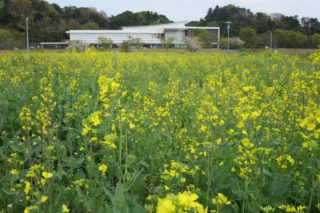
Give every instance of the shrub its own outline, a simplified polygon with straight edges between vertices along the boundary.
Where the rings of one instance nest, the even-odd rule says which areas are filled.
[[[6,30],[4,30],[0,29],[0,49],[10,49],[14,47],[20,46],[21,45],[21,41],[18,39],[17,38],[17,33]]]
[[[128,40],[126,40],[121,43],[120,48],[123,52],[130,52],[133,48],[137,49],[141,48],[144,44],[140,38],[131,38]]]
[[[229,45],[231,49],[237,48],[243,45],[244,45],[244,40],[243,42],[240,38],[236,37],[233,37],[235,38],[229,38]],[[224,37],[220,37],[219,42],[219,44],[220,48],[225,49],[227,49],[228,43],[228,38]]]
[[[169,37],[164,39],[162,37],[161,42],[161,44],[163,48],[168,49],[172,47],[174,39],[173,37]]]
[[[71,41],[68,41],[68,45],[67,50],[76,50],[78,52],[83,52],[89,48],[89,44],[80,40],[75,40]]]
[[[134,48],[138,49],[142,47],[143,47],[144,44],[140,38],[131,38],[130,37],[129,42],[132,48]]]
[[[301,33],[296,31],[280,30],[276,30],[275,33],[275,38],[277,47],[293,48],[302,47],[303,47],[305,43],[307,40],[307,36],[306,36]]]
[[[199,50],[201,46],[199,40],[197,38],[193,37],[186,37],[186,47],[190,52],[194,52]]]
[[[106,49],[104,50],[111,48],[113,43],[112,39],[111,39],[104,37],[99,37],[98,40],[98,44],[100,49]]]
[[[201,46],[204,47],[210,47],[211,45],[212,39],[208,30],[204,29],[195,29],[194,32],[194,36],[201,42]]]
[[[249,27],[245,27],[247,28],[242,28],[240,31],[239,36],[241,40],[242,40],[247,44],[245,45],[249,45],[253,43],[255,35],[256,35],[256,31],[253,28]]]
[[[313,46],[316,48],[320,48],[320,34],[316,34],[312,35],[311,39],[312,41]]]

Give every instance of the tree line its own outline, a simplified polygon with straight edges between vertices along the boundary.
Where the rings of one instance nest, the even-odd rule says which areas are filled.
[[[136,13],[129,11],[110,17],[104,12],[91,8],[69,6],[63,8],[56,4],[51,4],[43,0],[0,0],[0,48],[9,48],[22,46],[25,42],[25,33],[26,29],[25,18],[29,17],[29,37],[31,42],[52,41],[64,41],[68,39],[66,31],[72,29],[118,29],[122,26],[128,26],[145,25],[167,23],[171,22],[166,16],[150,11],[144,11]],[[270,37],[270,32],[273,32],[274,38],[274,45],[278,47],[318,47],[320,44],[320,21],[316,18],[312,18],[293,16],[286,16],[282,14],[266,14],[261,12],[253,13],[248,9],[239,7],[232,5],[221,7],[209,8],[207,13],[203,18],[198,21],[192,21],[187,25],[194,26],[220,26],[222,38],[220,42],[223,47],[226,42],[227,31],[225,21],[232,21],[230,32],[231,38],[231,45],[237,45],[244,41],[246,46],[257,47],[265,46],[269,43]],[[202,31],[198,36],[202,41],[202,43],[206,43],[206,34]]]
[[[65,41],[67,38],[66,31],[72,29],[118,29],[122,26],[147,25],[154,24],[167,23],[171,21],[166,16],[150,11],[145,11],[134,13],[129,10],[115,16],[108,17],[106,13],[102,11],[98,11],[93,8],[77,7],[71,6],[63,8],[56,4],[51,4],[46,1],[40,0],[0,0],[0,48],[9,48],[23,45],[25,41],[25,37],[26,25],[25,21],[27,16],[29,19],[29,37],[31,42],[52,41]]]
[[[246,45],[251,46],[256,46],[258,47],[267,45],[270,38],[270,33],[273,32],[274,38],[274,45],[278,47],[318,47],[320,44],[320,21],[316,18],[304,17],[300,18],[297,16],[287,16],[278,13],[268,14],[270,15],[260,12],[254,13],[248,9],[239,7],[232,5],[228,5],[223,7],[216,6],[215,8],[209,8],[206,16],[198,21],[193,21],[189,23],[189,25],[198,26],[219,26],[221,30],[221,37],[227,37],[227,28],[226,21],[231,21],[230,33],[231,37],[239,37],[246,40]],[[243,36],[243,35],[249,32],[250,36],[248,41],[248,36]],[[242,37],[241,35],[242,30]]]

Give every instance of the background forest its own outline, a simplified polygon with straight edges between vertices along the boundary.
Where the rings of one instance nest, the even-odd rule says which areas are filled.
[[[66,31],[72,29],[118,29],[122,26],[128,26],[158,24],[173,22],[164,15],[149,11],[136,12],[126,11],[120,14],[113,16],[108,16],[105,12],[97,10],[93,8],[61,7],[56,4],[51,4],[42,0],[0,0],[0,48],[10,48],[24,45],[25,31],[25,19],[29,16],[30,42],[53,41],[64,41],[68,39]],[[191,21],[188,25],[199,26],[219,26],[221,29],[221,35],[225,37],[227,33],[225,21],[232,21],[230,32],[231,37],[239,37],[243,40],[248,40],[245,45],[252,46],[265,46],[270,38],[269,31],[275,32],[275,45],[278,47],[318,47],[320,44],[320,21],[316,18],[310,18],[294,16],[286,16],[282,14],[267,14],[260,12],[254,13],[248,9],[239,7],[232,5],[221,7],[209,8],[207,13],[203,18],[198,21]],[[245,37],[241,36],[241,30],[245,31]]]

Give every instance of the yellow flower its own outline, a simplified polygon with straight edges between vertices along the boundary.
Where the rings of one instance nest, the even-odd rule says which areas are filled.
[[[42,196],[40,202],[43,203],[47,201],[48,197],[46,196]]]
[[[216,140],[216,144],[219,144],[217,145],[221,144],[222,140],[223,139],[219,138]]]
[[[176,212],[176,208],[173,202],[170,200],[166,198],[162,199],[159,199],[158,205],[157,207],[157,211],[155,212],[160,213],[174,213]]]
[[[31,188],[31,183],[28,181],[23,182],[25,183],[25,189],[24,190],[25,194],[28,194],[30,192]]]
[[[28,207],[24,209],[24,213],[29,213],[34,210],[37,210],[39,208],[35,205],[33,206],[28,206]]]
[[[67,205],[63,204],[61,207],[62,212],[64,213],[68,213],[70,210]]]
[[[101,164],[98,168],[99,171],[103,174],[105,174],[108,168],[105,164]]]
[[[299,206],[296,208],[295,206],[287,205],[282,205],[278,206],[278,208],[284,210],[286,212],[293,212],[302,213],[303,211],[306,207],[304,206]]]
[[[265,213],[274,212],[275,209],[271,206],[269,205],[264,207],[261,206],[260,209]]]
[[[134,124],[130,122],[129,124],[129,128],[132,129],[136,128],[135,127],[135,125]]]
[[[13,175],[18,175],[19,173],[19,171],[15,169],[12,169],[10,173]]]
[[[95,111],[97,112],[92,113],[89,118],[90,121],[92,122],[93,126],[99,126],[97,125],[101,124],[102,121],[101,121],[100,117],[102,113],[99,111]]]
[[[52,178],[53,176],[53,174],[49,172],[44,172],[46,171],[42,172],[42,176],[46,179]]]
[[[197,202],[194,202],[198,199],[198,195],[194,193],[186,191],[187,192],[179,193],[178,195],[178,199],[179,205],[180,205],[186,208],[186,209],[190,209],[196,207]]]
[[[219,194],[214,198],[212,199],[212,203],[214,204],[229,205],[231,204],[231,200],[230,202],[227,197],[221,193],[217,193]]]
[[[243,139],[242,138],[241,142],[243,146],[251,148],[254,147],[254,144],[250,142],[251,141],[247,138]]]

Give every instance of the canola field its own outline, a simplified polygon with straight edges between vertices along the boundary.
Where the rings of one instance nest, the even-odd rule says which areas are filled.
[[[133,213],[153,212],[162,213],[188,212],[237,213],[304,212],[309,213],[320,212],[320,52],[308,56],[300,57],[269,53],[238,55],[220,53],[216,54],[132,53],[101,53],[90,50],[84,53],[58,53],[12,54],[0,55],[0,212],[19,213],[47,212],[100,213],[108,212]]]

